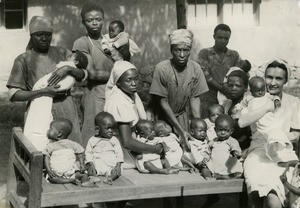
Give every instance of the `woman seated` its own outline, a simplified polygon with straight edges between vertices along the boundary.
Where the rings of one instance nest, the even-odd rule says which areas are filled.
[[[249,196],[249,207],[262,207],[265,198],[265,203],[268,207],[275,208],[283,206],[286,198],[285,188],[279,178],[279,176],[285,171],[284,167],[270,159],[266,154],[266,149],[264,148],[266,141],[263,136],[257,131],[252,136],[252,140],[249,148],[247,157],[244,163],[244,172],[247,189]],[[281,129],[291,141],[299,137],[299,132],[291,132],[290,129],[300,129],[299,118],[299,99],[291,95],[283,93],[283,87],[287,82],[289,78],[289,71],[285,64],[277,61],[274,61],[267,65],[265,72],[265,78],[267,91],[272,95],[278,96],[281,100],[281,109],[284,113],[282,115],[282,122]],[[249,113],[246,107],[241,114],[238,122],[241,127],[249,126],[250,124],[254,124],[268,112],[273,112],[275,108],[274,101],[270,98],[266,105]]]

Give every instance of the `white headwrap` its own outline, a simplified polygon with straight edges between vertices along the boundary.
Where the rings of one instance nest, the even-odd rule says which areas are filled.
[[[110,77],[106,85],[105,94],[106,99],[109,97],[113,88],[114,87],[115,87],[117,82],[119,79],[127,70],[132,69],[136,69],[136,67],[134,65],[127,61],[120,60],[115,62],[113,67],[112,70]]]
[[[184,43],[191,47],[192,46],[193,38],[193,34],[190,30],[184,29],[180,29],[173,31],[169,36],[171,46],[173,44],[179,44]]]

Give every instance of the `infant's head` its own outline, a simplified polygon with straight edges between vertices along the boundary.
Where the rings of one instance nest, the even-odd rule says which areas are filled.
[[[253,97],[261,97],[265,95],[266,86],[265,81],[262,77],[258,76],[256,76],[252,77],[249,81],[249,85],[250,91]]]
[[[212,104],[214,105],[209,106],[208,111],[209,119],[212,123],[216,123],[215,122],[216,119],[219,115],[224,114],[224,107],[222,105],[216,104]]]
[[[156,121],[154,125],[154,129],[155,133],[156,136],[161,137],[169,136],[172,131],[172,129],[165,121],[159,120],[160,121]]]
[[[71,56],[68,57],[68,61],[72,61],[75,65],[77,68],[82,69],[86,69],[88,64],[88,60],[85,54],[80,51],[77,51],[73,52]]]
[[[111,38],[115,38],[117,35],[125,30],[125,27],[123,22],[119,20],[112,20],[114,21],[110,22],[109,27],[109,37]]]
[[[246,60],[241,60],[237,63],[237,67],[238,67],[244,71],[244,72],[248,74],[248,73],[251,69],[251,64],[248,60],[244,59]]]
[[[228,139],[231,135],[233,131],[233,120],[230,116],[226,114],[222,114],[216,119],[215,124],[215,131],[217,135],[218,139],[218,140],[223,141]]]
[[[95,127],[96,135],[94,136],[105,138],[111,138],[114,134],[115,126],[116,122],[114,118],[110,113],[106,112],[101,112],[97,114],[94,121],[95,121]]]
[[[206,135],[207,129],[207,125],[205,121],[203,119],[199,118],[192,118],[190,124],[190,133],[195,139],[203,141],[207,138],[207,133]]]
[[[142,119],[141,121],[140,119],[136,125],[136,134],[140,136],[141,137],[151,140],[153,140],[155,135],[153,123],[151,121]]]
[[[49,130],[47,131],[47,135],[48,139],[56,141],[58,141],[62,139],[67,139],[70,134],[72,131],[73,126],[70,120],[63,118],[60,118],[56,119],[51,122]]]

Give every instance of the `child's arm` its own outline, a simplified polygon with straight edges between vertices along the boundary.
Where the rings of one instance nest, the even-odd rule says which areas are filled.
[[[86,162],[85,160],[86,167],[87,172],[88,170],[88,175],[90,175],[97,176],[97,172],[94,165],[93,160],[93,138],[94,137],[90,138],[87,144],[85,152],[85,156]]]
[[[164,153],[165,153],[169,151],[170,151],[170,146],[169,148],[165,142],[159,142],[162,144]]]
[[[84,162],[84,157],[83,153],[79,153],[75,155],[77,156],[80,166],[80,172],[83,173],[85,169]]]
[[[44,157],[44,161],[46,169],[50,178],[58,177],[58,174],[57,176],[53,170],[52,172],[52,169],[50,167],[50,156],[46,155]]]
[[[287,181],[286,172],[286,170],[280,177],[280,179],[284,186],[294,194],[298,195],[299,197],[300,195],[300,189],[294,186]]]

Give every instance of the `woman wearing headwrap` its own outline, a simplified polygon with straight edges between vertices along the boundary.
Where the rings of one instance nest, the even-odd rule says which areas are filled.
[[[249,207],[262,207],[263,199],[268,206],[268,207],[275,208],[284,206],[286,195],[283,184],[278,177],[284,172],[285,167],[280,167],[278,163],[267,156],[265,146],[267,141],[259,131],[256,131],[252,136],[252,140],[249,148],[247,157],[244,162],[244,170],[245,180],[249,196]],[[300,129],[299,104],[299,98],[286,94],[282,91],[284,84],[288,83],[289,75],[288,67],[284,63],[277,61],[273,61],[266,66],[265,74],[266,90],[272,95],[280,97],[281,101],[281,105],[280,110],[283,112],[281,118],[281,130],[285,133],[289,140],[296,140],[299,136],[299,132],[291,132],[291,129]],[[269,100],[264,106],[251,112],[247,108],[243,109],[238,122],[241,127],[249,126],[250,124],[254,124],[268,112],[273,112],[275,108],[274,101],[270,96]]]
[[[159,154],[162,152],[162,148],[161,144],[154,145],[150,145],[142,143],[132,138],[132,128],[135,126],[139,119],[146,119],[146,114],[142,102],[137,93],[138,78],[138,74],[137,70],[134,65],[129,62],[125,61],[119,61],[118,64],[115,64],[111,74],[112,86],[106,94],[107,95],[104,110],[105,111],[113,115],[117,123],[120,136],[120,140],[123,147],[129,150],[140,153],[155,153]],[[125,162],[130,163],[129,164],[133,162],[130,158],[127,152],[124,151]]]
[[[154,101],[153,107],[155,112],[159,117],[159,119],[166,120],[173,126],[174,130],[180,137],[182,139],[183,145],[187,145],[187,141],[190,136],[188,132],[190,109],[192,117],[200,117],[200,95],[209,90],[201,67],[195,62],[189,59],[191,47],[192,47],[193,35],[188,29],[180,29],[171,33],[169,37],[170,41],[172,58],[161,62],[157,64],[155,69],[152,83],[150,89],[150,94],[153,95]]]
[[[52,21],[48,18],[40,16],[34,16],[31,20],[29,25],[30,39],[26,52],[18,56],[15,60],[7,85],[9,89],[10,101],[30,101],[38,97],[47,96],[53,97],[52,113],[54,118],[67,118],[73,123],[73,130],[70,136],[70,139],[81,144],[82,144],[81,140],[79,123],[77,111],[75,104],[70,94],[70,90],[59,92],[59,86],[56,84],[67,75],[73,76],[78,82],[84,78],[85,74],[83,70],[68,66],[64,66],[60,68],[56,69],[57,64],[62,61],[66,61],[67,57],[71,55],[71,52],[64,48],[50,45],[52,37],[53,27]],[[50,73],[53,72],[48,81],[48,86],[45,88],[36,90],[32,90],[36,82],[45,75]]]

